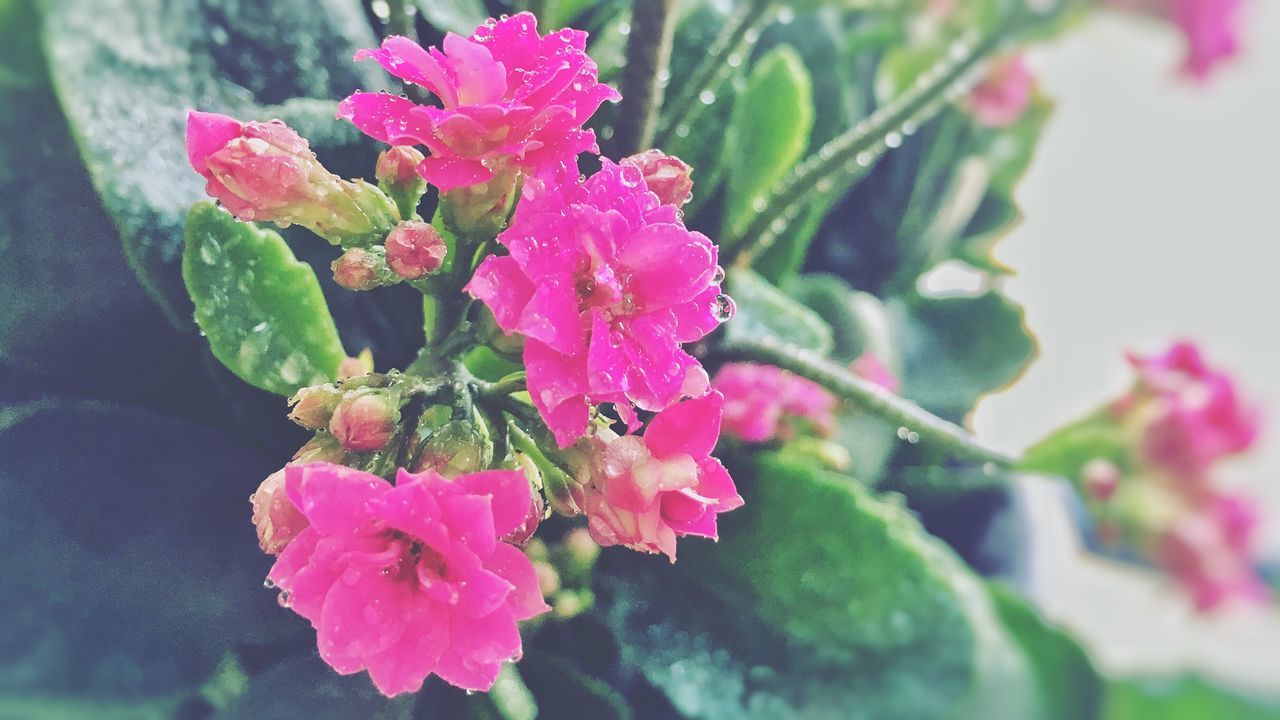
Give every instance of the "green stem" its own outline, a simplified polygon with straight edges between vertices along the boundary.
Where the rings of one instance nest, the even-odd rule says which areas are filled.
[[[622,100],[618,108],[611,146],[615,158],[630,155],[650,147],[654,135],[658,109],[662,102],[663,88],[658,77],[669,72],[675,17],[674,8],[675,0],[634,0],[631,27],[626,50],[626,61],[619,85]]]
[[[472,382],[476,387],[478,395],[485,398],[501,398],[527,389],[525,372],[516,372],[492,383],[479,380]]]
[[[915,404],[855,375],[833,362],[803,349],[769,340],[745,340],[723,346],[721,352],[727,359],[765,363],[785,369],[819,384],[841,398],[903,429],[902,434],[914,433],[920,442],[929,443],[957,458],[991,464],[1000,468],[1012,468],[1017,461],[1001,453],[981,446],[963,429],[932,414]]]
[[[766,197],[766,204],[743,229],[723,242],[721,252],[728,261],[746,264],[769,248],[806,206],[807,201],[842,173],[858,176],[866,174],[879,156],[902,142],[904,136],[939,113],[960,96],[958,91],[977,66],[996,50],[1002,40],[999,32],[979,42],[958,41],[945,60],[921,75],[912,88],[874,112],[870,117],[829,142],[797,166],[796,170],[777,183]]]
[[[695,70],[680,92],[666,108],[665,119],[652,144],[656,147],[665,147],[679,127],[687,124],[700,104],[699,97],[704,91],[714,91],[720,82],[730,57],[744,51],[751,31],[761,23],[772,4],[771,0],[745,0],[728,19],[720,34],[716,38],[703,61]],[[640,0],[645,2],[654,0]]]
[[[398,35],[417,41],[417,34],[414,20],[415,14],[411,5],[412,0],[387,0],[389,12],[386,22],[387,35]]]

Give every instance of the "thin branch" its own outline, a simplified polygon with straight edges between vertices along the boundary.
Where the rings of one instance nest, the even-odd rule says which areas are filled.
[[[803,349],[769,340],[744,340],[723,346],[721,351],[728,359],[760,362],[777,366],[818,383],[836,395],[867,412],[874,414],[901,428],[900,434],[906,438],[933,445],[957,458],[992,464],[1000,468],[1012,468],[1016,460],[980,445],[963,429],[930,413],[917,405],[855,375],[833,362]]]
[[[620,81],[619,89],[623,99],[619,105],[611,144],[614,156],[619,157],[633,154],[651,146],[656,128],[657,114],[663,95],[663,86],[659,79],[662,75],[668,75],[675,23],[674,0],[634,0],[631,27],[626,50],[626,63]]]

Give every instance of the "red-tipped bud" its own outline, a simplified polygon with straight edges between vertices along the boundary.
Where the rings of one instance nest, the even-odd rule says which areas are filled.
[[[346,394],[338,404],[329,422],[329,430],[344,449],[355,452],[374,452],[384,447],[394,434],[399,420],[399,404],[390,392],[372,388],[362,388]]]
[[[354,291],[363,291],[394,283],[399,279],[387,266],[384,249],[379,247],[367,248],[356,247],[348,250],[331,264],[335,282],[342,287]]]
[[[283,550],[291,540],[308,527],[309,522],[287,497],[284,489],[285,471],[281,469],[267,477],[249,499],[252,506],[252,520],[256,528],[261,549],[268,554],[277,554]]]
[[[417,221],[407,221],[401,223],[390,233],[385,242],[386,265],[395,273],[406,280],[416,280],[439,269],[443,262],[447,252],[447,247],[444,239],[434,227],[428,223]]]
[[[1121,480],[1121,471],[1115,464],[1108,460],[1101,458],[1095,458],[1083,466],[1081,473],[1081,481],[1086,493],[1094,499],[1105,502],[1113,496]]]
[[[327,426],[334,411],[342,396],[342,392],[332,383],[301,388],[289,401],[291,408],[289,419],[301,426],[313,430]]]
[[[691,177],[692,168],[677,157],[667,155],[659,150],[653,149],[622,159],[620,164],[625,167],[632,167],[638,170],[649,190],[657,195],[662,203],[682,207],[691,197],[693,185]]]

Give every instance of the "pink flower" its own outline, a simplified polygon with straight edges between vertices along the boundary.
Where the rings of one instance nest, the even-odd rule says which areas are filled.
[[[1179,27],[1187,42],[1187,51],[1182,70],[1187,75],[1203,80],[1221,62],[1235,56],[1238,51],[1240,28],[1239,16],[1242,5],[1241,0],[1169,0],[1167,10],[1169,19]]]
[[[407,99],[384,93],[356,93],[342,102],[338,113],[375,139],[394,145],[424,145],[431,154],[419,167],[419,173],[443,192],[485,182],[494,176],[494,167],[510,161],[530,175],[561,165],[573,165],[579,152],[598,152],[593,132],[581,127],[604,101],[619,98],[611,87],[599,83],[597,66],[585,53],[587,33],[566,29],[539,37],[534,16],[526,11],[502,20],[488,20],[468,38],[447,33],[441,49],[425,49],[405,37],[388,37],[378,49],[359,51],[355,59],[374,59],[394,76],[425,88],[437,97],[442,107],[418,105]]]
[[[285,488],[289,498],[310,523],[279,556],[268,577],[281,589],[281,601],[316,627],[320,656],[341,675],[367,670],[378,689],[387,696],[417,691],[430,673],[466,690],[489,690],[503,662],[520,658],[522,648],[516,622],[546,612],[532,564],[520,550],[497,540],[523,523],[531,494],[526,480],[518,471],[491,471],[461,476],[451,481],[429,472],[413,476],[402,469],[394,486],[371,474],[338,465],[316,464],[286,467]]]
[[[974,88],[968,99],[969,109],[980,122],[991,127],[1002,128],[1010,126],[1020,118],[1030,102],[1034,79],[1021,52],[992,62],[986,78]]]
[[[703,338],[732,312],[731,300],[720,294],[716,247],[705,235],[685,229],[674,205],[663,205],[645,186],[639,170],[604,161],[601,170],[584,183],[544,178],[528,180],[510,227],[498,237],[510,255],[486,257],[466,289],[489,307],[502,331],[526,337],[523,353],[532,400],[563,448],[574,442],[587,428],[589,405],[611,401],[624,417],[634,419],[632,406],[659,412],[683,397],[703,395],[708,385],[706,372],[680,345]]]
[[[876,354],[869,352],[864,352],[850,364],[850,370],[859,377],[881,387],[891,393],[899,393],[901,386],[900,381],[883,361]]]
[[[286,469],[281,469],[269,475],[249,498],[252,508],[252,520],[256,528],[261,549],[268,554],[279,554],[300,533],[308,527],[308,521],[286,496],[285,487]]]
[[[730,363],[723,366],[716,375],[712,384],[724,397],[724,425],[726,433],[748,442],[764,442],[775,439],[786,439],[794,434],[796,421],[806,421],[823,434],[830,433],[834,425],[833,413],[837,399],[819,385],[776,366],[752,363]]]
[[[593,444],[594,461],[589,484],[583,492],[583,509],[588,517],[590,536],[601,546],[621,545],[647,553],[664,553],[675,562],[677,536],[691,535],[717,539],[717,515],[744,505],[730,476],[718,460],[710,456],[719,436],[723,398],[714,391],[700,398],[683,401],[653,417],[642,438],[629,435],[606,441],[596,435],[586,442]]]
[[[1252,602],[1265,600],[1270,594],[1256,572],[1251,547],[1252,536],[1256,521],[1256,512],[1251,504],[1239,497],[1222,495],[1214,497],[1197,511],[1181,518],[1159,537],[1156,553],[1158,562],[1189,592],[1198,610],[1209,610],[1233,600]]]
[[[366,238],[389,229],[396,212],[384,194],[366,183],[345,181],[329,172],[319,163],[306,141],[281,121],[243,123],[224,115],[193,111],[188,114],[187,137],[188,158],[192,166],[207,182],[206,191],[239,219],[246,221],[272,221],[282,224],[299,223],[334,242]]]
[[[390,393],[375,388],[359,388],[344,395],[333,411],[327,427],[344,449],[356,452],[374,452],[384,447],[394,434],[399,420],[399,405]]]
[[[440,268],[447,252],[445,241],[438,231],[428,223],[417,221],[407,221],[399,224],[388,236],[385,243],[387,265],[399,276],[409,280],[416,280]]]
[[[1256,439],[1260,423],[1258,412],[1241,401],[1231,377],[1207,366],[1195,345],[1178,342],[1162,355],[1147,357],[1131,356],[1130,361],[1139,372],[1138,387],[1129,403],[1150,416],[1145,426],[1142,443],[1143,457],[1151,464],[1181,477],[1202,478],[1211,465],[1219,459],[1248,449]]]
[[[668,155],[657,149],[652,149],[645,152],[630,156],[621,160],[619,164],[634,167],[640,171],[649,190],[657,195],[661,203],[681,207],[691,198],[693,186],[692,168],[677,157]]]

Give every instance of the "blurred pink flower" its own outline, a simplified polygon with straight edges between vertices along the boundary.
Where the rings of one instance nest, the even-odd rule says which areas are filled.
[[[786,439],[794,433],[793,422],[805,420],[821,433],[830,433],[834,426],[833,412],[837,403],[836,398],[816,383],[774,366],[754,363],[728,363],[718,371],[712,383],[713,387],[724,395],[724,428],[726,433],[748,442],[764,442],[775,439]]]
[[[675,562],[677,537],[687,535],[717,539],[717,515],[740,507],[744,504],[722,463],[710,456],[719,437],[723,398],[714,391],[702,397],[681,402],[656,415],[650,422],[642,438],[630,435],[606,440],[597,435],[589,439],[593,460],[589,483],[583,491],[583,506],[592,538],[602,546],[621,545],[648,553],[664,553]]]
[[[604,160],[602,169],[582,184],[565,177],[528,179],[510,227],[498,237],[510,255],[489,257],[478,267],[466,290],[489,306],[502,331],[526,336],[523,353],[532,400],[563,448],[573,443],[587,429],[589,405],[610,402],[634,425],[633,405],[648,411],[660,411],[682,398],[702,395],[708,387],[706,372],[680,345],[700,339],[732,313],[732,302],[720,293],[716,246],[703,234],[686,230],[674,205],[663,205],[645,186],[639,170]]]
[[[1256,521],[1256,511],[1252,503],[1238,496],[1217,495],[1194,512],[1182,517],[1159,537],[1156,553],[1158,562],[1189,592],[1198,610],[1210,610],[1232,601],[1254,602],[1264,600],[1270,595],[1255,569],[1251,543]]]
[[[285,488],[289,498],[310,523],[280,554],[268,577],[281,589],[281,601],[316,627],[320,656],[341,675],[367,670],[378,689],[387,696],[417,691],[430,673],[466,690],[489,690],[503,662],[520,658],[522,649],[516,622],[546,611],[532,563],[519,549],[498,540],[524,523],[529,504],[529,484],[519,471],[492,471],[460,476],[451,481],[429,472],[414,476],[402,469],[394,486],[374,475],[346,467],[321,463],[286,467]]]
[[[440,100],[441,107],[418,105],[406,98],[384,93],[357,92],[342,102],[337,113],[374,138],[393,145],[424,145],[431,153],[418,167],[421,175],[444,192],[485,182],[494,175],[494,165],[510,161],[531,175],[563,165],[573,165],[579,152],[598,152],[593,132],[581,127],[603,102],[619,98],[614,89],[598,82],[598,68],[585,52],[587,34],[568,28],[540,37],[533,14],[525,12],[498,20],[489,19],[468,38],[447,33],[442,49],[425,49],[406,37],[385,38],[380,48],[360,51],[355,59],[373,59],[398,78],[428,89]]]
[[[1171,21],[1178,26],[1186,40],[1187,50],[1182,69],[1185,74],[1203,80],[1218,64],[1235,56],[1238,52],[1240,29],[1239,17],[1243,0],[1168,0],[1167,12]]]
[[[992,61],[986,76],[971,92],[968,99],[968,106],[973,115],[982,123],[991,127],[1002,128],[1010,126],[1020,118],[1030,102],[1034,82],[1034,78],[1026,64],[1024,54],[1018,53]]]
[[[888,366],[875,354],[871,352],[864,352],[850,364],[850,370],[859,377],[895,394],[901,390],[901,383]]]

